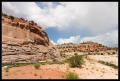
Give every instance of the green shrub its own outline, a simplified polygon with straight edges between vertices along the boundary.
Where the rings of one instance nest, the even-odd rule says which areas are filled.
[[[6,72],[9,72],[10,66],[9,64],[8,66],[7,66],[4,68]]]
[[[14,20],[14,17],[13,16],[9,16],[12,21]]]
[[[108,54],[109,55],[110,55],[109,51]]]
[[[65,79],[79,79],[78,75],[76,73],[72,72],[67,72],[65,75]]]
[[[97,61],[100,63],[105,65],[110,66],[113,68],[118,69],[118,66],[109,62],[101,61]]]
[[[112,54],[115,54],[115,52],[112,52]]]
[[[75,55],[69,58],[68,61],[69,65],[72,67],[81,67],[84,62],[83,57],[83,56],[76,54]]]
[[[14,64],[14,67],[18,67],[23,66],[30,65],[30,63],[17,63],[19,64]]]
[[[35,63],[34,65],[35,69],[39,69],[40,65],[40,63]]]

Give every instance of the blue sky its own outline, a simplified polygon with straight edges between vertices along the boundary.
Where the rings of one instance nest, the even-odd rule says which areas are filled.
[[[43,9],[50,7],[44,2],[36,2],[37,5]],[[54,2],[54,5],[53,3],[51,7],[54,8],[58,6],[58,5],[62,5],[58,2]]]
[[[55,28],[49,28],[45,30],[47,32],[50,39],[55,41],[56,43],[57,41],[61,36],[63,34],[59,34],[61,33]]]
[[[87,29],[83,29],[79,30],[73,28],[73,30],[67,30],[64,32],[63,32],[59,30],[55,27],[53,28],[48,28],[44,30],[48,33],[49,38],[54,41],[57,42],[58,39],[61,38],[69,38],[71,36],[81,35],[81,39],[82,38],[86,36],[92,36],[92,32],[91,34]],[[75,31],[77,32],[74,32]]]
[[[94,41],[108,46],[117,47],[118,45],[118,2],[77,2],[2,2],[2,12],[6,13],[6,14],[24,18],[29,20],[33,20],[39,25],[47,32],[51,42],[54,44],[59,44],[72,42],[75,43],[79,43],[85,41]]]

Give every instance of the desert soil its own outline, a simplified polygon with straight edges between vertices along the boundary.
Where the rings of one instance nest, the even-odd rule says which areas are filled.
[[[74,72],[78,74],[80,79],[118,79],[118,69],[115,69],[109,66],[99,63],[98,62],[94,60],[87,59],[86,58],[85,63],[82,68],[72,68],[68,66],[70,65],[66,64],[54,64],[48,65],[50,64],[45,65],[41,65],[39,69],[35,69],[33,65],[31,65],[16,67],[10,68],[9,72],[5,72],[4,68],[2,68],[2,78],[5,79],[65,79],[64,76],[67,71],[69,71]]]

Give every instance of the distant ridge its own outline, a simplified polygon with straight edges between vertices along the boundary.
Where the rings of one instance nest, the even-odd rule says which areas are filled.
[[[105,51],[109,49],[113,49],[111,48],[106,46],[92,41],[85,41],[87,42],[83,42],[79,44],[70,43],[66,43],[59,45],[57,45],[57,48],[62,52],[94,52],[97,51],[95,52],[100,51]]]

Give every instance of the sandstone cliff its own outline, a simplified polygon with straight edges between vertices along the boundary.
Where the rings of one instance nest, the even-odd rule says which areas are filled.
[[[2,63],[29,63],[43,60],[50,59],[54,59],[60,57],[59,51],[50,43],[47,33],[42,29],[43,28],[39,26],[33,21],[28,21],[22,18],[12,17],[14,16],[9,16],[5,14],[2,14]]]

